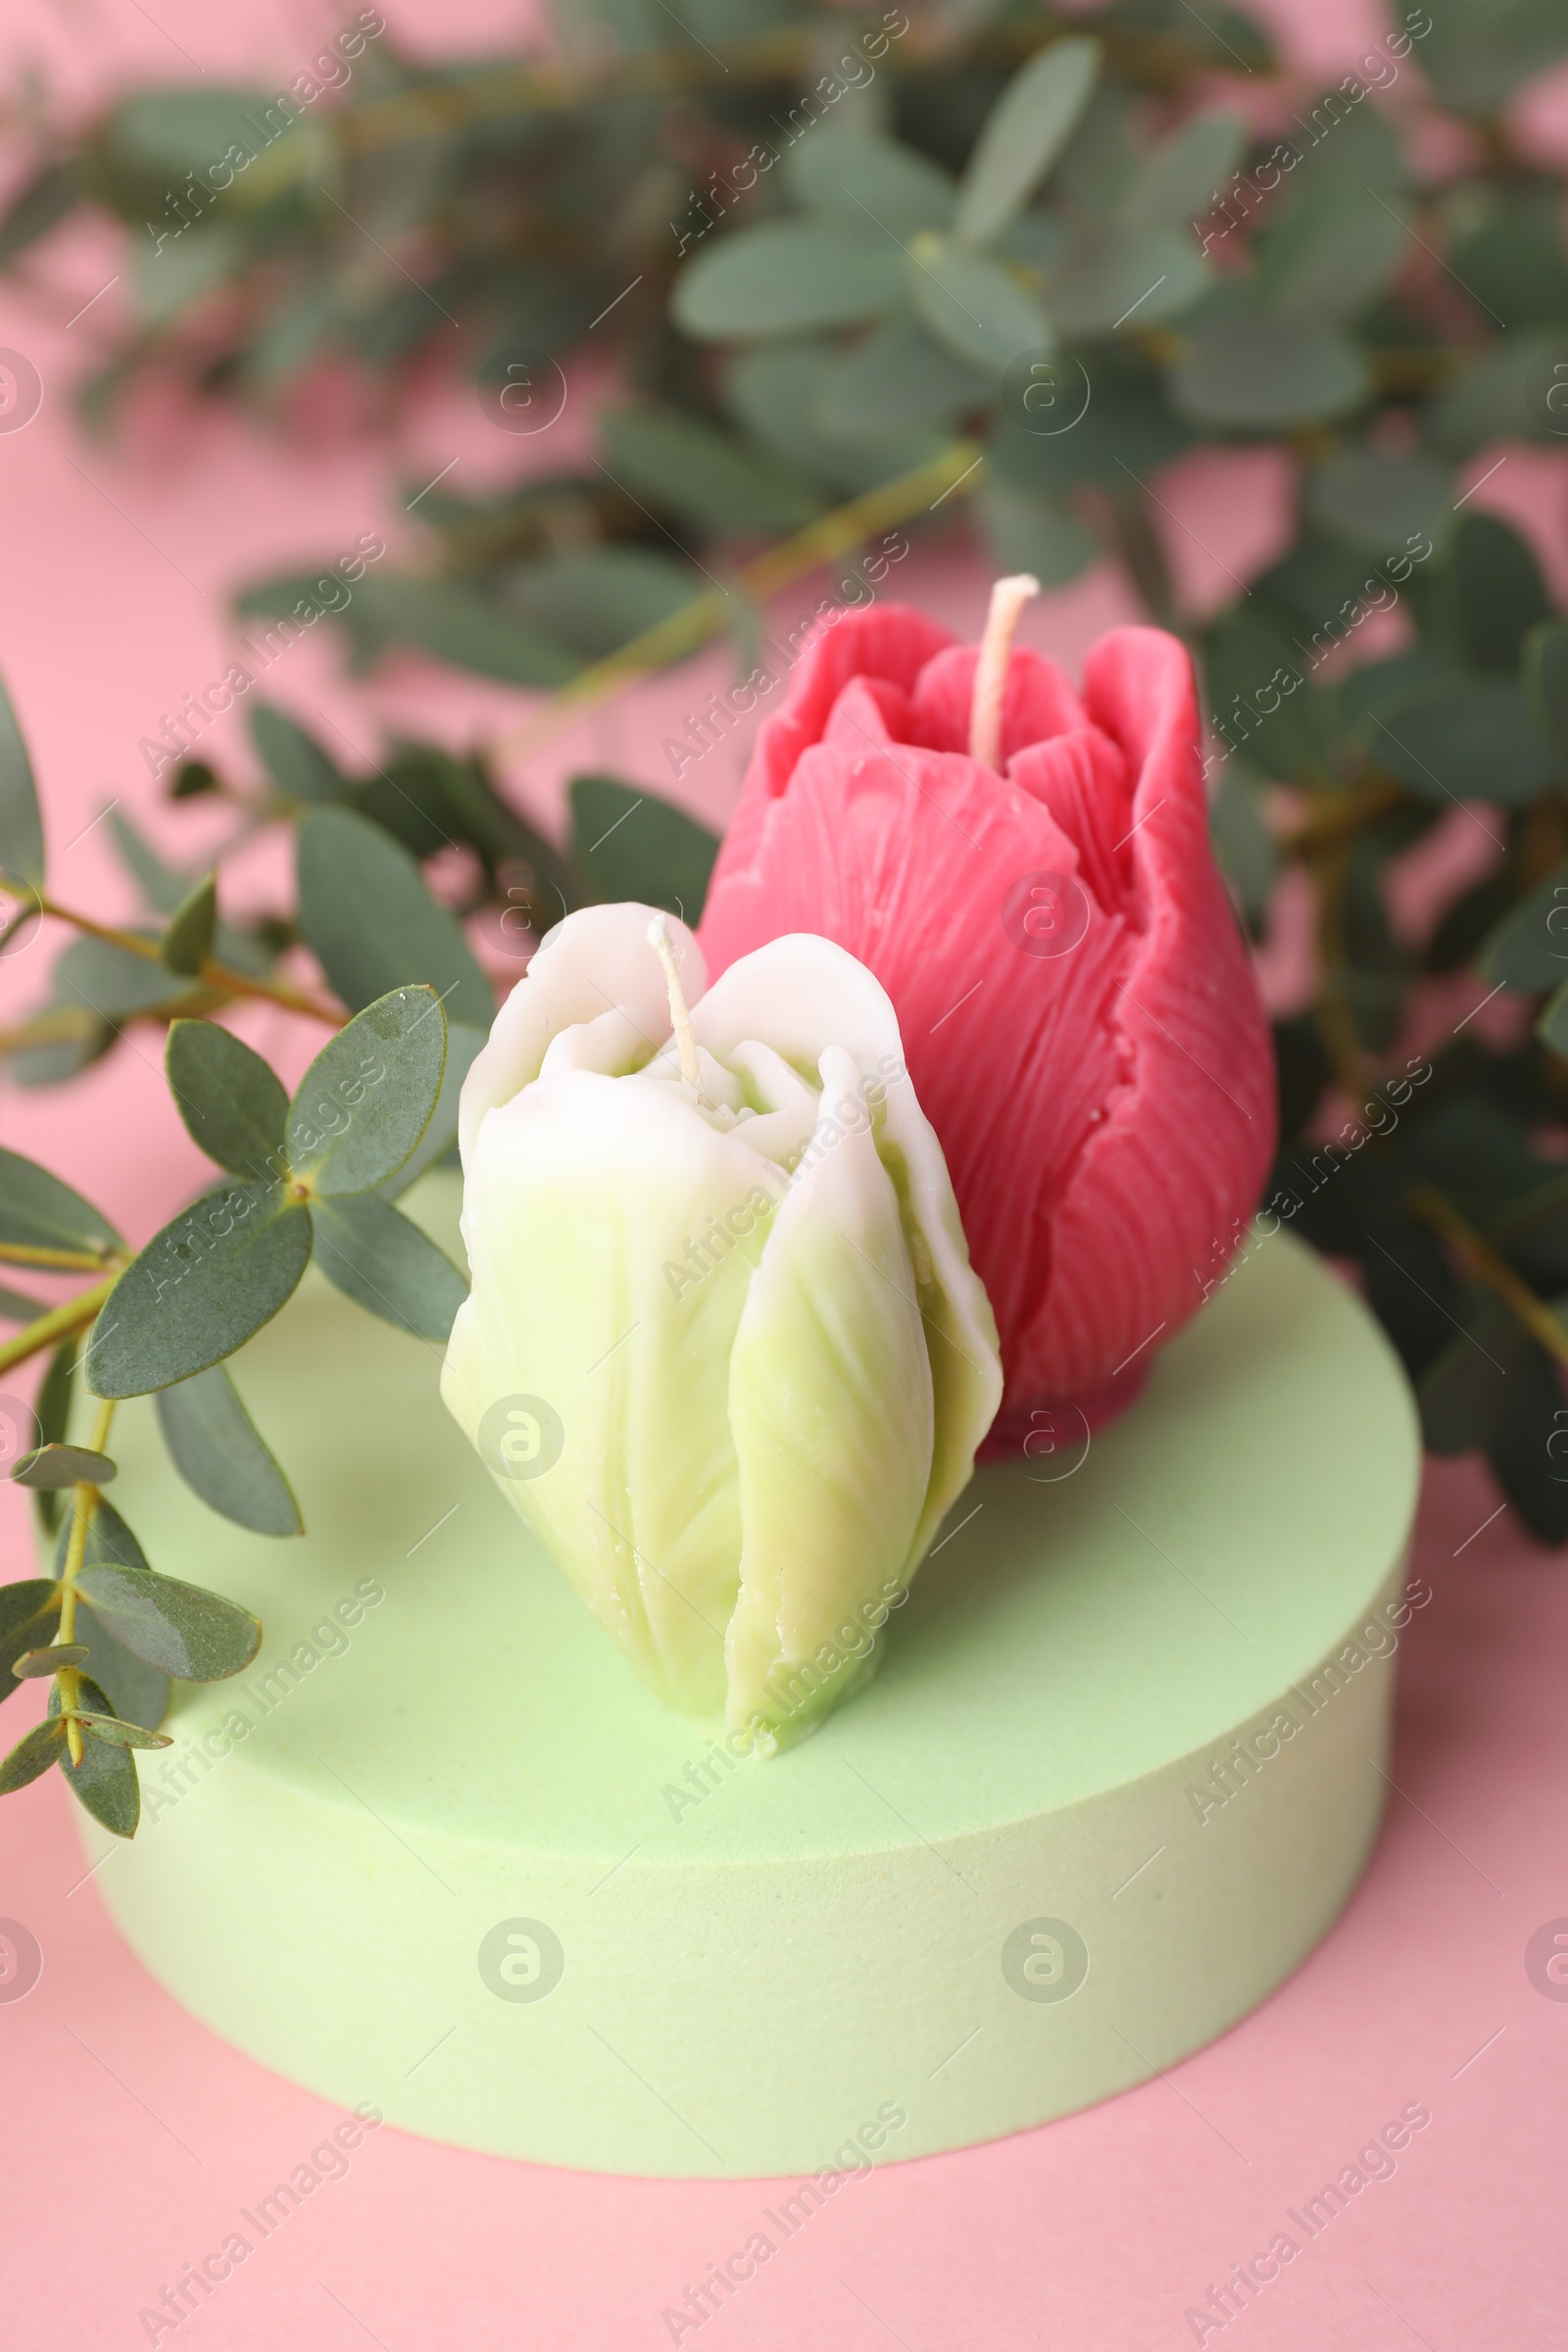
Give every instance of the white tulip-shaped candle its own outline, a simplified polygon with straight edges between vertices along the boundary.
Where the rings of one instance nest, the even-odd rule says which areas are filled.
[[[796,933],[741,958],[708,991],[701,949],[685,925],[640,905],[611,905],[572,913],[549,935],[498,1018],[463,1088],[464,1233],[473,1280],[446,1352],[442,1396],[506,1494],[646,1681],[675,1707],[726,1719],[753,1753],[786,1746],[862,1684],[875,1666],[884,1623],[965,1483],[1002,1395],[994,1317],[969,1258],[942,1151],[914,1097],[891,1002],[865,966],[826,939]]]

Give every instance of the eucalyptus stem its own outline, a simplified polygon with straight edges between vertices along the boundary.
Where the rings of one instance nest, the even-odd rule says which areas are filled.
[[[117,1258],[119,1253],[109,1247],[94,1251],[47,1248],[0,1241],[0,1262],[57,1271],[97,1271]]]
[[[96,1285],[75,1295],[22,1330],[0,1348],[0,1375],[85,1326],[97,1315],[117,1282],[121,1268]]]
[[[229,997],[261,1000],[315,1018],[334,1027],[342,1027],[349,1016],[290,983],[247,976],[212,958],[203,957],[199,976]],[[29,889],[27,895],[33,903],[27,911],[39,911],[153,965],[163,963],[161,946],[130,931],[104,923],[62,905],[47,896]],[[187,976],[170,970],[171,994],[177,995]],[[20,896],[20,888],[7,880],[3,886]]]
[[[99,1488],[86,1481],[74,1484],[73,1516],[62,1579],[62,1605],[58,1637],[60,1646],[70,1646],[75,1641],[76,1580],[83,1563],[88,1533],[99,1499]],[[74,1713],[80,1700],[80,1673],[76,1668],[64,1668],[55,1677],[73,1766],[80,1767],[84,1753],[82,1735]],[[99,1405],[89,1442],[92,1451],[105,1453],[116,1407],[114,1399],[105,1399]]]

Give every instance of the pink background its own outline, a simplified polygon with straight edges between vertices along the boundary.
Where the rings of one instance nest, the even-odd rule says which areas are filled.
[[[1568,2003],[1542,1997],[1523,1965],[1531,1934],[1567,1912],[1560,1690],[1568,1587],[1470,1463],[1429,1473],[1415,1563],[1436,1593],[1406,1635],[1391,1811],[1367,1879],[1330,1939],[1263,2009],[1196,2060],[1098,2110],[1004,2143],[854,2180],[700,2331],[705,2343],[785,2352],[901,2343],[910,2352],[1069,2345],[1110,2352],[1195,2340],[1184,2315],[1410,2101],[1432,2111],[1390,2180],[1375,2181],[1225,2331],[1263,2351],[1563,2345]],[[86,445],[69,420],[69,384],[90,362],[121,289],[65,324],[119,266],[111,243],[72,231],[34,271],[35,293],[0,285],[0,344],[24,350],[44,376],[45,408],[30,427],[0,439],[0,656],[44,782],[57,896],[104,914],[133,910],[96,814],[116,798],[180,858],[197,863],[211,819],[160,808],[136,742],[229,659],[228,589],[264,568],[335,554],[369,527],[416,554],[416,531],[387,502],[386,449],[320,416],[304,449],[217,416],[192,424],[146,402],[114,446]],[[0,1916],[24,1922],[44,1949],[43,1977],[24,2000],[0,2003],[7,2352],[145,2343],[138,2313],[327,2135],[335,2115],[210,2037],[150,1982],[122,1945],[80,1865],[68,1792],[55,1775],[0,1806]],[[631,2347],[670,2341],[660,2313],[749,2236],[775,2193],[763,2184],[660,2184],[553,2173],[430,2146],[386,2127],[177,2332],[214,2352],[352,2346]],[[13,0],[6,62],[43,61],[55,85],[82,97],[129,78],[297,71],[338,13],[268,0],[218,13],[198,0],[160,0],[156,23],[130,0]],[[143,1032],[69,1094],[0,1095],[0,1137],[74,1175],[139,1240],[170,1210],[198,1169],[156,1074],[155,1039]],[[267,686],[359,765],[394,720],[474,741],[518,718],[524,698],[408,662],[366,688],[345,684],[325,644],[293,650]],[[1158,487],[1173,514],[1171,555],[1197,597],[1265,560],[1289,486],[1267,459],[1178,468]],[[550,815],[564,772],[593,760],[659,786],[658,737],[722,671],[717,658],[601,715],[514,778],[520,803]],[[529,446],[493,432],[463,386],[436,391],[398,434],[401,473],[416,488],[457,457],[453,489],[505,477]],[[1568,567],[1563,471],[1519,448],[1480,497],[1525,521],[1562,587]],[[482,0],[385,7],[409,43],[446,48],[514,40],[530,12]],[[1129,613],[1115,577],[1102,574],[1032,609],[1024,633],[1073,665],[1095,632]],[[982,601],[979,573],[911,558],[897,588],[971,628]],[[1342,5],[1303,12],[1292,43],[1316,68],[1340,66],[1373,20]],[[37,1000],[52,941],[0,960],[0,1021]],[[740,756],[719,751],[691,781],[693,805],[718,819],[734,794]],[[28,1534],[18,1496],[0,1492],[9,1575],[28,1572]],[[219,761],[251,772],[243,731],[230,716],[207,740]],[[286,1061],[304,1045],[265,1014],[247,1032]],[[1537,97],[1526,112],[1543,143],[1560,139],[1563,109]],[[558,464],[582,420],[579,398],[538,461]],[[279,884],[265,858],[245,879],[261,901]],[[815,601],[805,587],[779,603],[787,622]],[[35,1701],[21,1695],[8,1711],[17,1737]]]

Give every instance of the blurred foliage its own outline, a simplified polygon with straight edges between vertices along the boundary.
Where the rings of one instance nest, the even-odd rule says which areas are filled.
[[[1506,108],[1524,82],[1568,52],[1562,0],[1455,0],[1399,8],[1354,72],[1320,92],[1280,68],[1259,28],[1232,8],[1126,0],[1069,19],[1019,0],[959,0],[940,13],[763,0],[607,0],[564,14],[556,55],[416,66],[368,31],[322,87],[139,89],[74,138],[35,122],[36,169],[0,227],[0,258],[33,272],[32,247],[82,207],[124,223],[134,321],[82,398],[100,424],[137,377],[156,371],[288,423],[324,370],[349,368],[386,413],[439,369],[466,367],[494,427],[519,436],[516,481],[484,497],[409,481],[401,500],[426,540],[418,566],[365,575],[336,615],[357,668],[403,647],[504,682],[584,698],[729,630],[748,668],[763,594],[870,539],[875,528],[979,532],[994,564],[1060,584],[1108,556],[1198,660],[1210,720],[1216,847],[1254,935],[1288,866],[1312,885],[1320,980],[1316,1003],[1278,1031],[1285,1139],[1271,1212],[1360,1266],[1442,1451],[1483,1448],[1517,1513],[1545,1541],[1568,1540],[1568,630],[1523,539],[1471,497],[1514,444],[1568,442],[1568,275],[1562,180],[1518,151]],[[580,778],[564,850],[523,825],[475,760],[410,743],[352,778],[278,714],[257,713],[260,793],[185,761],[172,789],[239,803],[241,828],[332,802],[443,866],[442,897],[503,950],[583,897],[636,890],[695,913],[712,843],[647,791]],[[1288,455],[1298,488],[1288,550],[1215,616],[1187,612],[1171,575],[1155,473],[1183,452],[1266,445]],[[212,963],[172,977],[89,938],[68,950],[23,1074],[54,1077],[107,1044],[118,1022],[194,1009]],[[1393,920],[1389,870],[1443,823],[1484,833],[1474,873],[1418,938]],[[540,470],[541,441],[583,369],[612,385],[587,462]],[[224,968],[273,971],[295,933],[286,918],[218,937]],[[309,571],[247,586],[242,613],[286,616],[313,590]],[[1408,1054],[1443,980],[1460,1008],[1429,1062]],[[1490,993],[1526,999],[1506,1052],[1473,1011]],[[174,886],[137,853],[151,906],[172,916]],[[958,495],[931,499],[945,452]]]

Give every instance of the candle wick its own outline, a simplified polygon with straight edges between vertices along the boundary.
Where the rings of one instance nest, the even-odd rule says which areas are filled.
[[[1010,651],[1017,620],[1023,605],[1040,593],[1040,584],[1033,575],[1021,574],[999,578],[992,587],[988,616],[975,674],[970,718],[969,757],[993,769],[1000,769],[1003,707]]]
[[[649,924],[646,937],[662,964],[666,980],[672,1030],[678,1050],[682,1079],[702,1098],[701,1073],[688,1006],[684,996],[665,915],[661,911]]]

